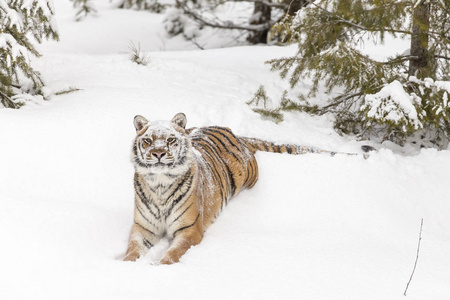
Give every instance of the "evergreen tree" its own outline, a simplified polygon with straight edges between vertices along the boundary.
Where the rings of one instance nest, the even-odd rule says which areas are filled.
[[[335,115],[335,128],[341,133],[352,133],[361,138],[379,137],[402,144],[410,137],[420,137],[442,148],[448,144],[450,133],[448,95],[450,91],[449,73],[450,69],[450,0],[314,0],[294,15],[286,14],[284,18],[272,28],[271,35],[283,42],[298,43],[298,53],[294,56],[268,61],[273,70],[280,72],[281,78],[288,78],[292,89],[303,79],[308,78],[312,79],[312,86],[309,92],[295,100],[287,99],[285,94],[277,111],[299,110],[315,114],[331,113]],[[365,54],[361,49],[360,45],[369,38],[382,43],[386,36],[411,39],[411,50],[383,61],[377,61]],[[320,86],[324,86],[328,92],[334,92],[338,88],[344,91],[321,105],[312,105],[306,99],[316,94]]]
[[[37,57],[41,56],[33,44],[33,40],[41,43],[44,38],[58,40],[58,36],[55,21],[52,19],[54,12],[51,0],[2,0],[0,3],[0,100],[2,105],[8,108],[17,108],[20,106],[16,95],[25,92],[37,94],[43,94],[42,90],[44,83],[38,71],[34,70],[30,63],[30,56],[33,55]]]

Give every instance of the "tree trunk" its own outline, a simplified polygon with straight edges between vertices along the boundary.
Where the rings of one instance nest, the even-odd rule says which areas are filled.
[[[428,32],[430,25],[430,4],[423,0],[422,2],[414,8],[411,41],[411,56],[417,57],[417,59],[410,60],[409,71],[409,76],[415,76],[419,78],[430,77],[434,77],[433,66],[433,57],[430,56],[428,49]]]
[[[254,7],[254,11],[249,24],[255,25],[268,23],[271,19],[271,7],[255,1]],[[251,43],[255,44],[262,43],[267,43],[267,40],[269,29],[268,27],[267,29],[251,33],[247,39]]]
[[[292,16],[294,16],[297,12],[299,10],[304,6],[305,6],[309,3],[305,0],[285,0],[284,3],[288,5],[288,8],[287,13]]]

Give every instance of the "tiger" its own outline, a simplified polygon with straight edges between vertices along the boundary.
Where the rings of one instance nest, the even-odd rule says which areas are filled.
[[[231,198],[237,195],[241,190],[253,188],[258,179],[258,167],[255,155],[257,151],[294,154],[323,153],[334,155],[338,153],[310,147],[284,144],[280,145],[259,139],[236,136],[228,127],[215,126],[186,129],[187,120],[185,114],[179,112],[169,121],[150,121],[138,114],[134,119],[134,126],[137,134],[132,143],[131,160],[135,170],[134,179],[134,222],[132,226],[124,261],[135,261],[141,257],[164,237],[171,239],[171,244],[160,260],[159,264],[170,264],[177,263],[190,247],[200,243],[207,228],[212,224]],[[350,155],[357,155],[352,153],[344,153]]]

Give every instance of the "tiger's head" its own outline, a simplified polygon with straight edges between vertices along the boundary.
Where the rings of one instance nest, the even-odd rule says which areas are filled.
[[[137,172],[143,175],[166,173],[164,174],[178,175],[187,171],[192,160],[192,145],[185,130],[186,122],[186,117],[183,113],[179,113],[170,121],[149,121],[144,117],[139,115],[134,118],[134,124],[137,134],[133,143],[132,156],[132,161]]]

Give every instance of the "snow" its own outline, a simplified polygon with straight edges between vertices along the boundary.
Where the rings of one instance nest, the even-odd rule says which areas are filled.
[[[133,170],[130,160],[131,143],[135,135],[133,116],[140,114],[150,121],[169,120],[178,112],[186,113],[189,127],[216,125],[228,126],[239,135],[297,144],[344,152],[360,152],[360,146],[366,143],[335,134],[329,119],[290,112],[279,125],[263,119],[246,104],[261,84],[280,93],[288,86],[262,62],[270,58],[293,55],[297,48],[260,46],[188,51],[196,48],[178,38],[165,40],[161,16],[143,12],[105,9],[107,1],[98,4],[99,15],[78,23],[73,20],[75,12],[69,0],[54,1],[61,42],[48,42],[40,46],[44,58],[34,59],[33,66],[42,73],[49,88],[54,92],[76,86],[80,91],[25,105],[21,110],[0,109],[0,258],[0,299],[316,299],[320,300],[401,299],[414,265],[421,217],[424,221],[418,265],[407,294],[407,300],[447,300],[450,296],[450,188],[448,181],[450,152],[423,149],[419,152],[386,144],[374,146],[381,149],[366,160],[361,156],[307,154],[299,156],[258,153],[260,179],[254,188],[244,191],[233,199],[206,233],[203,241],[188,251],[178,264],[169,266],[155,265],[170,244],[165,239],[136,263],[122,262],[133,218]],[[130,62],[127,47],[132,36],[152,58],[147,67]],[[217,36],[209,45],[223,44]],[[168,45],[164,50],[179,49],[184,51],[162,51],[161,43]]]

